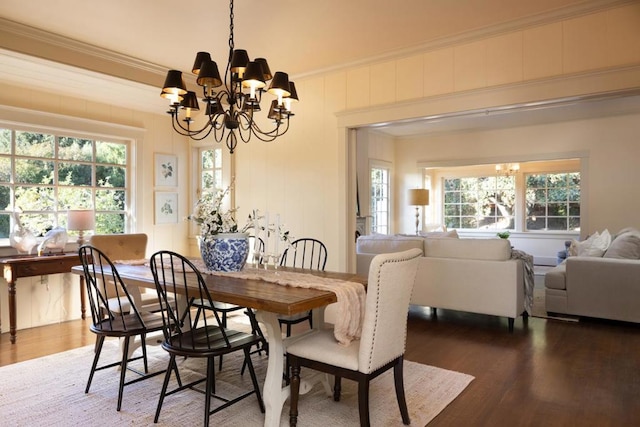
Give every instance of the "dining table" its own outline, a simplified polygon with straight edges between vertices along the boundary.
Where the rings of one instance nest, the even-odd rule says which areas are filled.
[[[289,386],[283,383],[286,340],[298,340],[301,335],[295,335],[289,338],[283,338],[278,319],[279,315],[292,315],[313,310],[313,329],[325,327],[324,320],[324,307],[338,301],[335,292],[305,287],[288,286],[254,278],[238,277],[232,275],[202,274],[208,289],[214,299],[218,301],[254,309],[258,320],[264,326],[269,346],[267,368],[263,390],[263,397],[265,408],[265,426],[274,427],[280,426],[280,420],[283,406],[289,396]],[[120,264],[116,266],[120,276],[127,286],[155,289],[155,284],[150,267],[146,264]],[[361,283],[365,288],[367,278],[356,274],[284,267],[278,267],[276,274],[280,271],[297,273],[340,281]],[[73,274],[84,275],[83,266],[76,266],[71,269]],[[304,333],[313,333],[312,329]]]

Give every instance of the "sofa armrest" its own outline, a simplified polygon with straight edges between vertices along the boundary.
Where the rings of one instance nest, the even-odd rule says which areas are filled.
[[[640,260],[587,257],[569,257],[566,262],[566,283],[569,313],[579,315],[629,321],[640,322],[640,268]]]
[[[640,260],[591,257],[569,257],[566,262],[567,287],[568,291],[572,287],[583,287],[585,284],[591,286],[616,286],[617,283],[634,283],[634,286],[640,286]]]

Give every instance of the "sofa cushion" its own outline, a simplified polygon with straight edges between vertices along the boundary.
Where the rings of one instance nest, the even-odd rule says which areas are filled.
[[[463,239],[441,238],[426,238],[424,241],[424,252],[426,257],[467,259],[501,261],[509,260],[511,257],[511,250],[510,241],[503,239]]]
[[[635,259],[640,259],[640,232],[637,230],[630,229],[632,230],[624,230],[616,236],[605,253],[603,257],[606,258]]]
[[[419,235],[423,237],[430,238],[459,238],[459,236],[456,230],[454,229],[455,230],[446,231],[442,231],[420,232]]]
[[[393,236],[381,234],[374,234],[372,235],[360,236],[356,242],[356,252],[361,254],[365,253],[370,254],[379,254],[406,251],[405,250],[416,248],[423,250],[423,244],[424,238],[417,236],[405,236],[397,235]]]
[[[566,290],[566,284],[565,280],[566,274],[566,261],[565,263],[560,264],[547,272],[544,279],[545,288],[551,289]]]

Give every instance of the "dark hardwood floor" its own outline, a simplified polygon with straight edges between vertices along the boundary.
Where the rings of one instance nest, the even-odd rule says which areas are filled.
[[[519,319],[512,334],[508,332],[506,319],[458,312],[439,310],[437,318],[432,318],[429,308],[412,307],[409,318],[406,359],[472,375],[476,378],[449,406],[430,423],[428,427],[451,426],[640,426],[640,325],[619,323],[589,319],[576,323],[530,317],[526,325]],[[6,365],[94,343],[94,336],[89,331],[89,320],[79,320],[60,324],[18,331],[18,344],[10,345],[8,332],[0,335],[0,366]]]

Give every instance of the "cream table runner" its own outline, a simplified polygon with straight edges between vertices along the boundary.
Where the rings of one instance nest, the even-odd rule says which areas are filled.
[[[202,260],[195,260],[194,265],[204,273],[214,275],[240,278],[254,280],[261,280],[287,286],[316,289],[334,292],[337,297],[337,311],[336,322],[334,326],[334,336],[341,345],[349,345],[352,341],[360,338],[364,313],[366,293],[365,288],[361,283],[352,282],[329,278],[315,276],[310,274],[277,270],[267,270],[245,266],[240,272],[223,272],[207,270]]]

